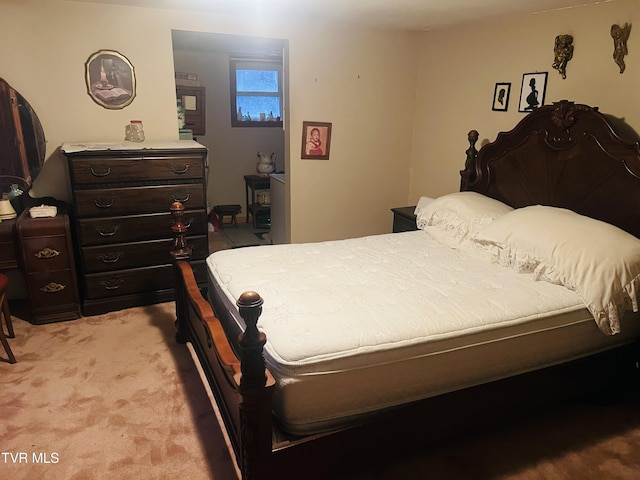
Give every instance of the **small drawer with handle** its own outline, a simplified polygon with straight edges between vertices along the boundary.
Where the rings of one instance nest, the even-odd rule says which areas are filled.
[[[206,206],[204,184],[184,184],[174,185],[168,185],[102,189],[80,190],[75,191],[76,210],[79,218],[90,217],[125,215],[133,213],[143,213],[166,212],[172,203],[178,201],[182,202],[186,208],[202,208]]]
[[[202,178],[205,170],[204,160],[201,155],[192,155],[185,154],[168,159],[164,158],[143,157],[133,158],[90,158],[74,159],[70,167],[73,180],[76,185],[97,185],[111,183],[143,182],[152,179],[156,181],[167,180],[171,181],[197,179]]]

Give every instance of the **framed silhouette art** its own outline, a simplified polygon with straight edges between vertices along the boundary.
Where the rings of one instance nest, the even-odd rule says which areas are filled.
[[[544,105],[544,102],[546,87],[548,72],[539,72],[535,73],[528,73],[523,75],[518,111],[521,112],[530,112]]]
[[[511,87],[511,83],[496,83],[494,93],[493,101],[492,110],[497,111],[507,111]]]

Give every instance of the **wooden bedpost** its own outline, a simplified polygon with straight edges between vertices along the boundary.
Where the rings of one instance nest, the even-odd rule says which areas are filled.
[[[171,253],[175,260],[185,259],[188,260],[191,254],[191,248],[187,244],[185,236],[188,227],[184,224],[183,219],[185,208],[181,202],[173,202],[170,209],[173,217],[173,225],[170,229],[174,235],[174,244]]]
[[[262,311],[263,299],[255,292],[250,291],[242,294],[237,302],[240,314],[244,320],[246,327],[244,332],[239,335],[239,344],[241,352],[241,376],[239,389],[242,396],[242,401],[240,405],[241,429],[241,468],[244,480],[251,480],[263,478],[270,471],[268,465],[270,461],[272,437],[272,422],[271,399],[272,388],[267,387],[267,377],[263,352],[263,348],[266,342],[266,335],[257,329],[257,321]]]
[[[469,185],[473,183],[476,179],[476,169],[475,165],[478,152],[475,146],[480,134],[475,130],[471,130],[468,134],[468,141],[470,145],[469,149],[466,150],[466,158],[464,170],[460,171],[461,178],[460,191],[466,191]]]
[[[242,352],[242,363],[241,367],[242,377],[240,384],[241,389],[263,388],[266,384],[265,363],[263,352],[263,348],[266,342],[266,335],[258,330],[257,326],[257,322],[262,310],[263,300],[257,292],[250,291],[242,294],[237,302],[240,315],[244,319],[246,327],[244,332],[239,335],[239,342]]]
[[[263,350],[267,336],[258,330],[258,319],[262,311],[263,300],[256,292],[244,292],[237,301],[238,310],[245,323],[245,331],[238,336],[239,359],[227,338],[222,325],[198,287],[190,264],[191,250],[186,238],[188,228],[183,221],[185,209],[181,202],[175,202],[170,206],[174,223],[171,228],[174,238],[172,252],[175,287],[177,341],[183,343],[191,341],[210,382],[240,467],[243,480],[269,480],[273,478],[272,411],[272,397],[276,381],[266,368]]]
[[[183,219],[185,208],[181,202],[174,202],[170,207],[174,222],[171,228],[174,238],[173,250],[170,252],[173,258],[174,271],[173,271],[175,286],[174,288],[175,292],[176,316],[175,324],[177,329],[176,336],[176,340],[180,343],[186,343],[188,339],[186,329],[184,325],[188,315],[188,303],[186,297],[186,290],[185,286],[181,284],[182,280],[182,276],[178,270],[178,265],[180,261],[189,261],[191,250],[186,241],[186,232],[188,227],[184,224]]]

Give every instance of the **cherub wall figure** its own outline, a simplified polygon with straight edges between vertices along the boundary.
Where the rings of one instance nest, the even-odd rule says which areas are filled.
[[[554,62],[552,66],[561,74],[563,79],[566,79],[566,68],[568,61],[572,60],[574,48],[572,35],[564,34],[556,36],[555,40],[554,55]]]
[[[614,42],[614,48],[613,57],[615,62],[619,67],[621,75],[626,67],[624,57],[628,53],[627,46],[627,41],[629,37],[631,28],[630,24],[624,23],[626,24],[622,27],[616,24],[612,24],[610,32]]]

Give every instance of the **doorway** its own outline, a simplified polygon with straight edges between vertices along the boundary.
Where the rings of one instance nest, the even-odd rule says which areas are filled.
[[[247,217],[246,186],[245,175],[255,175],[259,152],[273,154],[277,172],[285,172],[285,138],[283,126],[264,126],[258,125],[232,126],[231,80],[230,63],[235,58],[265,58],[278,59],[282,68],[287,40],[201,32],[193,32],[174,30],[172,34],[174,65],[177,88],[197,88],[204,99],[204,111],[203,126],[192,138],[209,149],[209,167],[207,189],[207,203],[210,210],[216,205],[241,205],[241,211],[237,218],[238,223],[245,230],[253,223]],[[262,234],[266,230],[262,228],[254,233]],[[182,107],[193,108],[195,102],[191,104]]]

